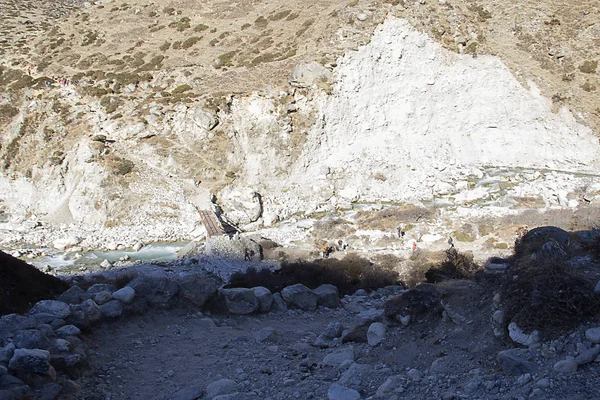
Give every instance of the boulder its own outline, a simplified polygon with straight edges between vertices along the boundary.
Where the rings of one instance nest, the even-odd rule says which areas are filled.
[[[14,336],[13,343],[17,349],[25,348],[30,349],[47,349],[50,343],[49,339],[39,330],[34,329],[29,330],[22,330],[15,332]]]
[[[359,390],[362,385],[362,377],[366,376],[370,372],[371,366],[366,364],[352,363],[349,368],[345,370],[338,381],[339,384],[347,387]]]
[[[383,384],[381,384],[377,390],[376,395],[377,398],[389,398],[394,393],[395,389],[402,386],[402,377],[397,375],[389,377]]]
[[[384,340],[386,332],[386,326],[381,323],[377,322],[370,325],[367,334],[367,341],[370,346],[375,346],[379,344]]]
[[[301,284],[294,284],[296,285],[289,286],[285,288],[280,292],[283,298],[288,304],[296,307],[306,311],[314,311],[317,305],[318,295],[311,290],[307,287]]]
[[[8,363],[14,354],[15,346],[12,342],[11,342],[4,346],[5,347],[0,347],[0,363]]]
[[[297,64],[293,70],[289,82],[293,86],[303,88],[313,87],[315,85],[331,81],[332,77],[332,72],[317,62],[310,62],[312,63]]]
[[[264,287],[259,287],[252,288],[252,289],[259,303],[259,312],[269,312],[273,303],[273,296],[270,290]]]
[[[152,306],[164,307],[169,305],[179,291],[179,287],[176,282],[169,279],[163,275],[156,274],[156,276],[139,276],[133,279],[128,285],[135,290],[136,298],[141,298],[147,301]]]
[[[116,291],[116,287],[114,285],[110,284],[94,284],[88,288],[86,292],[89,294],[94,294],[105,291],[106,292],[112,293],[112,292]]]
[[[555,363],[553,368],[555,372],[566,373],[572,373],[577,371],[578,366],[577,362],[573,359],[568,359],[566,360],[562,360]]]
[[[74,285],[58,297],[58,300],[68,304],[78,304],[85,299],[85,292],[78,285]]]
[[[22,372],[30,372],[44,374],[48,374],[50,370],[50,354],[48,351],[39,349],[16,349],[8,365],[10,370]]]
[[[502,258],[496,257],[492,257],[487,260],[484,269],[485,272],[492,274],[503,274],[510,266],[510,261]]]
[[[69,317],[71,313],[70,308],[68,304],[61,301],[51,300],[42,300],[35,304],[33,308],[30,310],[29,314],[33,315],[41,313],[51,314],[58,318],[65,319]]]
[[[345,348],[340,348],[325,356],[323,360],[323,365],[338,367],[345,361],[355,361],[355,352],[353,347],[343,347]]]
[[[117,300],[121,301],[123,303],[128,304],[132,302],[135,297],[135,290],[129,286],[126,286],[112,293],[112,297]]]
[[[329,284],[323,284],[312,291],[317,294],[317,304],[325,307],[332,308],[337,308],[340,306],[339,295],[337,287],[333,285]]]
[[[524,346],[530,346],[528,345],[539,343],[541,339],[540,332],[535,330],[530,333],[525,333],[519,328],[515,322],[511,322],[508,326],[509,335],[513,341]]]
[[[123,309],[121,302],[117,300],[112,300],[108,302],[99,306],[100,311],[103,316],[107,318],[116,318],[122,315]]]
[[[167,400],[196,400],[202,398],[204,391],[203,387],[199,386],[189,386],[178,391],[169,396]]]
[[[96,293],[91,297],[94,302],[99,305],[99,306],[108,302],[113,299],[112,296],[111,292],[103,291]]]
[[[272,341],[277,336],[277,332],[272,328],[268,327],[261,329],[255,333],[255,339],[257,343],[262,343],[268,341]]]
[[[381,322],[384,317],[384,309],[372,309],[370,310],[366,310],[362,311],[356,315],[355,319],[356,319],[359,325],[368,325],[374,322]]]
[[[219,293],[225,300],[225,304],[228,311],[233,314],[250,314],[257,311],[259,308],[259,302],[253,290],[245,288],[233,288],[231,289],[220,289]]]
[[[62,339],[58,338],[60,339],[55,339],[51,340],[49,347],[48,345],[48,350],[49,350],[51,354],[64,353],[69,351],[71,346],[71,344],[68,340]]]
[[[328,400],[360,400],[361,398],[360,394],[356,390],[352,389],[342,386],[337,383],[333,383],[330,387],[328,391]]]
[[[285,301],[280,293],[274,293],[273,296],[272,310],[277,311],[287,311],[288,307]]]
[[[53,245],[54,248],[58,250],[64,250],[70,247],[71,247],[75,246],[79,244],[81,240],[75,236],[71,236],[71,237],[62,238],[54,240]]]
[[[600,327],[595,327],[597,328],[591,328],[586,330],[585,335],[586,339],[595,344],[600,343]]]
[[[193,274],[187,274],[179,277],[177,281],[182,296],[193,304],[198,307],[203,307],[209,299],[213,297],[217,292],[219,285],[212,279],[195,273]]]
[[[237,385],[236,382],[230,379],[221,379],[211,383],[207,385],[206,390],[206,398],[211,399],[217,396],[222,395],[231,394],[236,392]]]
[[[75,336],[79,335],[81,332],[79,328],[74,325],[66,325],[62,327],[58,329],[57,329],[55,333],[60,337]]]
[[[576,362],[579,366],[587,364],[593,362],[600,354],[600,347],[593,347],[580,352],[580,353],[575,359]]]
[[[497,359],[503,371],[511,375],[522,375],[528,373],[535,373],[537,370],[537,365],[524,359],[525,349],[510,349],[498,353]]]

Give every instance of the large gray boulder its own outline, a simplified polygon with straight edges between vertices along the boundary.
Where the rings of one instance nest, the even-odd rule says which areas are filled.
[[[47,349],[50,343],[49,339],[39,330],[34,329],[29,330],[22,330],[15,332],[14,336],[13,343],[17,349],[24,348],[31,349],[35,348],[42,349]]]
[[[234,288],[230,289],[220,289],[219,294],[224,298],[227,311],[233,314],[250,314],[257,311],[259,308],[259,302],[253,290],[246,288]]]
[[[117,300],[112,300],[108,302],[99,306],[100,311],[103,316],[107,318],[116,318],[122,315],[123,309],[121,302]]]
[[[307,287],[301,284],[294,284],[296,285],[289,286],[285,288],[280,292],[283,298],[288,304],[306,311],[313,311],[317,308],[318,295]]]
[[[135,291],[132,287],[128,286],[126,286],[112,293],[112,297],[117,300],[121,301],[122,303],[127,304],[131,303],[135,297]]]
[[[355,361],[355,352],[353,347],[343,347],[345,348],[340,348],[325,356],[322,363],[329,366],[339,367],[343,362],[348,361]]]
[[[82,301],[87,298],[85,291],[78,286],[74,285],[58,297],[58,300],[64,302],[68,304],[78,304]]]
[[[105,291],[111,293],[115,291],[116,291],[116,287],[112,284],[95,284],[93,285],[87,289],[87,293],[91,295],[101,292]]]
[[[185,274],[187,275],[180,276],[177,281],[182,296],[193,304],[198,307],[203,307],[209,299],[213,297],[217,292],[219,285],[213,279],[196,274]]]
[[[8,363],[12,357],[14,353],[15,347],[14,343],[11,342],[6,345],[2,347],[0,347],[0,363]]]
[[[44,374],[49,373],[50,367],[50,354],[48,351],[39,349],[16,349],[13,356],[10,361],[8,366],[11,371],[30,372]]]
[[[68,304],[61,301],[51,300],[42,300],[35,304],[33,308],[30,310],[29,314],[33,315],[41,313],[51,314],[61,319],[65,319],[69,317],[71,313],[70,308]]]
[[[128,285],[134,289],[137,298],[145,299],[149,305],[163,307],[168,306],[175,297],[179,291],[179,285],[165,276],[156,275],[152,276],[139,276],[132,280]]]
[[[330,387],[328,391],[328,400],[360,400],[361,398],[360,394],[356,390],[342,386],[337,383],[333,383]]]
[[[260,286],[252,288],[253,291],[258,300],[259,304],[259,312],[269,312],[273,303],[273,296],[270,290],[264,287]]]
[[[329,284],[323,284],[313,290],[318,296],[317,300],[317,304],[325,307],[332,308],[338,308],[340,305],[339,294],[338,289],[336,286]]]
[[[369,326],[367,333],[367,341],[370,346],[376,346],[384,340],[386,332],[386,327],[383,323],[375,322]]]

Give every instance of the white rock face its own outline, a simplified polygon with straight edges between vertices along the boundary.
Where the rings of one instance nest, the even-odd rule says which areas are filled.
[[[452,182],[454,186],[466,176],[486,166],[560,169],[568,171],[597,171],[600,158],[600,146],[590,130],[576,122],[565,108],[556,114],[552,112],[550,100],[542,97],[532,82],[529,89],[523,87],[497,57],[486,56],[472,57],[448,52],[424,34],[418,32],[403,20],[391,18],[378,28],[370,44],[341,58],[335,71],[334,94],[320,99],[318,124],[311,130],[304,150],[286,186],[299,189],[289,191],[283,202],[288,207],[310,208],[325,203],[316,196],[323,190],[330,188],[344,200],[428,200],[437,194],[434,190],[438,182]],[[486,193],[472,192],[464,200],[483,197]],[[439,192],[448,192],[453,188],[441,184]]]

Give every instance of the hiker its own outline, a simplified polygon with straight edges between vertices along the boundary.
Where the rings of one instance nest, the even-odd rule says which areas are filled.
[[[244,261],[252,261],[252,259],[250,251],[248,248],[245,248],[244,251]]]
[[[398,237],[401,238],[404,236],[405,236],[405,231],[404,233],[403,228],[401,224],[399,226],[398,224],[397,231]]]
[[[448,242],[448,243],[450,247],[450,248],[454,248],[454,243],[452,237],[449,237]]]
[[[330,252],[329,248],[326,243],[325,245],[322,246],[322,258],[324,259],[328,258],[329,252]]]
[[[413,242],[412,246],[412,250],[415,251],[417,250],[417,243],[415,242]]]

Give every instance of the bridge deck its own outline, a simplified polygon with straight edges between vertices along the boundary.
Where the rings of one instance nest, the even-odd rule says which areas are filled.
[[[222,224],[217,217],[213,211],[203,210],[198,210],[203,223],[207,231],[208,236],[217,236],[224,235],[226,232]]]

